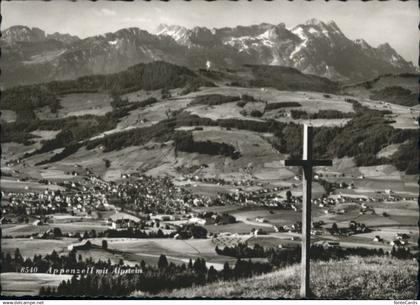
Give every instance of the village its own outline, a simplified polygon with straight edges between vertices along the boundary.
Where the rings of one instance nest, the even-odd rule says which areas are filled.
[[[226,181],[222,179],[200,177],[187,175],[179,180],[193,183],[228,187],[227,191],[211,196],[195,193],[191,189],[176,185],[169,177],[151,177],[136,173],[123,173],[118,181],[106,181],[95,175],[87,168],[75,166],[71,180],[57,181],[45,179],[39,182],[48,186],[60,186],[62,190],[52,190],[36,191],[26,188],[19,192],[2,190],[2,225],[7,225],[3,230],[3,238],[25,238],[54,239],[66,237],[84,239],[102,237],[169,238],[173,239],[206,238],[213,239],[223,235],[226,240],[226,245],[232,245],[238,236],[241,242],[253,236],[280,236],[277,246],[292,245],[300,239],[302,224],[299,220],[302,203],[302,196],[293,196],[291,191],[297,188],[300,178],[295,176],[295,182],[288,186],[272,186],[266,183],[252,180]],[[339,190],[355,189],[354,184],[342,182],[326,182],[322,174],[314,173],[314,179],[328,188],[330,192],[312,200],[312,205],[316,208],[318,217],[312,223],[311,235],[315,236],[317,240],[336,246],[340,245],[337,239],[378,231],[363,222],[353,220],[332,222],[335,216],[345,219],[346,213],[358,216],[376,214],[373,204],[407,201],[414,201],[414,197],[399,195],[390,190],[375,193],[375,196],[361,196],[347,195]],[[409,233],[397,233],[391,238],[387,235],[386,242],[379,232],[370,238],[369,244],[374,243],[385,246],[405,247],[409,245]],[[21,233],[8,234],[9,229],[24,224],[36,229]],[[281,217],[281,213],[296,213],[293,217],[284,224],[275,221],[276,216]],[[252,212],[247,218],[235,214],[242,209],[253,211],[264,210],[261,216]],[[241,230],[235,231],[235,225],[247,224],[248,231]],[[86,223],[95,223],[95,227],[82,229]],[[227,208],[226,212],[216,212],[221,207]],[[388,217],[388,213],[384,212],[379,216]],[[292,242],[281,242],[282,238]],[[351,206],[350,211],[344,206]],[[79,225],[78,229],[71,231]]]

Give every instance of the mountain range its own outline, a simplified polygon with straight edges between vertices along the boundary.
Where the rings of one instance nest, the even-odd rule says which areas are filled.
[[[349,83],[363,81],[385,74],[412,72],[417,71],[412,63],[405,60],[387,43],[372,48],[365,40],[352,40],[346,37],[334,21],[325,23],[314,18],[304,23],[289,29],[282,23],[276,25],[264,23],[256,25],[227,28],[209,29],[205,27],[195,27],[191,29],[176,25],[160,25],[154,34],[138,28],[125,28],[114,32],[82,39],[76,36],[61,33],[47,34],[42,29],[23,26],[13,26],[3,31],[0,43],[2,50],[1,66],[3,77],[1,82],[3,87],[57,80],[73,79],[82,76],[94,74],[107,74],[121,71],[135,64],[161,60],[195,69],[208,66],[212,69],[232,68],[246,64],[287,66],[295,68],[305,73],[326,77],[332,80]]]

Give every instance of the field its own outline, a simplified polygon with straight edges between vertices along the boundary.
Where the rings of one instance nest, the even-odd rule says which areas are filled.
[[[384,157],[389,157],[393,155],[394,153],[398,151],[398,148],[402,145],[400,144],[392,144],[385,147],[380,151],[377,153],[377,157],[379,158]]]
[[[67,253],[67,246],[73,243],[77,242],[77,239],[69,239],[71,238],[51,240],[43,239],[15,238],[17,239],[2,239],[1,244],[3,253],[10,253],[13,257],[15,249],[19,248],[20,252],[24,257],[28,257],[33,258],[34,254],[45,256],[43,255],[50,254],[54,249],[59,253]]]
[[[295,247],[301,244],[300,240],[291,240],[291,236],[299,237],[299,234],[295,233],[274,233],[269,235],[263,236],[265,235],[259,236],[254,236],[247,239],[247,244],[251,246],[257,244],[263,247],[272,248],[278,248],[279,246],[284,247]]]
[[[121,212],[116,212],[109,216],[112,220],[123,219],[130,219],[134,221],[138,221],[141,220],[137,217],[127,213]]]
[[[11,160],[21,156],[27,152],[34,150],[37,147],[34,145],[26,145],[19,143],[14,142],[11,142],[7,143],[1,143],[1,147],[2,153],[1,157],[2,159],[2,169],[3,167],[3,162]]]
[[[39,119],[50,119],[63,118],[71,116],[81,116],[90,114],[93,115],[103,115],[112,110],[112,108],[110,104],[111,100],[110,96],[108,94],[98,93],[76,93],[74,94],[69,94],[65,95],[60,98],[60,104],[62,108],[59,109],[57,113],[51,113],[49,107],[45,107],[40,109],[36,111],[36,114]]]
[[[105,238],[108,242],[108,249],[122,256],[125,260],[139,262],[144,259],[147,263],[156,264],[160,255],[165,254],[169,260],[179,264],[180,263],[188,263],[189,259],[195,259],[199,257],[205,258],[209,266],[212,265],[217,269],[222,269],[225,261],[233,262],[237,259],[218,255],[215,251],[215,244],[209,239],[184,240],[166,239],[140,239],[118,238]],[[92,243],[100,245],[103,239],[90,239]]]
[[[325,214],[323,208],[313,207],[312,215],[313,221],[324,221],[327,229],[334,223],[341,227],[348,227],[351,220],[364,224],[371,228],[372,232],[345,237],[345,236],[338,237],[341,246],[348,247],[378,247],[390,250],[389,242],[395,239],[395,232],[406,233],[410,236],[409,245],[413,250],[417,249],[416,242],[418,235],[415,229],[418,216],[417,204],[413,201],[406,202],[372,203],[371,205],[377,213],[374,215],[367,214],[363,215],[359,215],[360,205],[355,203],[349,203],[339,204],[332,209],[337,211],[342,209],[346,210],[344,214]],[[252,229],[257,228],[262,229],[270,234],[249,238],[241,237],[235,242],[246,241],[251,244],[259,243],[260,245],[271,246],[294,244],[297,242],[291,242],[290,237],[300,235],[296,233],[274,233],[273,225],[291,225],[301,220],[301,213],[290,210],[275,209],[252,207],[232,206],[228,207],[200,209],[196,211],[204,211],[208,210],[223,213],[228,213],[236,217],[237,223],[225,225],[206,225],[206,229],[210,232],[215,233],[222,233],[229,232],[241,234],[248,234]],[[324,231],[321,235],[312,237],[312,241],[323,240],[333,240],[337,238]],[[377,235],[384,239],[384,243],[378,243],[371,240]],[[234,243],[235,237],[228,237],[225,243]],[[265,223],[258,222],[254,219],[258,217],[264,217]],[[381,214],[384,212],[389,213],[386,217]]]
[[[153,90],[149,91],[141,90],[137,90],[139,91],[135,91],[127,93],[122,95],[122,99],[126,99],[130,102],[133,103],[144,100],[151,97],[157,98],[157,99],[161,97],[161,90]],[[175,92],[177,90],[171,90],[171,93]]]
[[[185,108],[191,100],[187,97],[173,99],[160,101],[157,103],[144,107],[139,108],[131,111],[124,119],[119,122],[116,129],[122,129],[133,126],[142,127],[149,126],[162,120],[167,119],[169,112],[167,111],[177,111]]]
[[[401,300],[414,299],[416,294],[416,277],[417,265],[415,261],[400,261],[395,259],[370,257],[366,258],[351,257],[342,261],[316,262],[311,264],[311,287],[315,299],[382,299]],[[181,298],[192,298],[197,297],[237,299],[242,298],[294,299],[299,298],[300,266],[294,265],[272,273],[234,282],[219,282],[200,287],[196,287],[160,293],[158,297]],[[133,296],[141,296],[143,292],[133,293]]]
[[[9,110],[3,110],[2,108],[1,113],[1,117],[0,115],[1,120],[8,123],[11,122],[15,122],[17,116],[15,111]]]
[[[420,114],[419,109],[414,108],[410,111],[411,107],[405,106],[388,103],[385,106],[383,102],[366,99],[360,99],[360,102],[364,105],[372,109],[381,110],[388,110],[392,112],[391,118],[396,122],[391,124],[394,128],[407,129],[417,129],[418,125],[416,118]]]
[[[291,225],[301,220],[301,211],[296,212],[292,210],[289,210],[274,208],[250,207],[234,206],[231,206],[219,209],[212,207],[201,209],[197,209],[197,211],[216,211],[222,213],[228,213],[236,217],[239,223],[225,225],[213,226],[207,226],[211,229],[215,228],[219,232],[223,232],[231,230],[231,232],[245,233],[249,233],[249,231],[243,231],[244,229],[261,228],[269,232],[273,232],[273,225],[277,225],[281,226],[286,225]],[[313,220],[325,219],[325,215],[322,209],[314,207],[312,213]],[[262,223],[255,220],[258,217],[263,217],[266,221]],[[348,216],[346,217],[350,220],[353,218]],[[231,229],[235,228],[235,230]]]
[[[169,142],[165,143],[150,143],[140,146],[125,147],[118,151],[104,152],[97,148],[88,152],[83,146],[75,153],[61,161],[53,163],[55,172],[46,173],[42,176],[66,178],[60,171],[65,172],[75,163],[91,167],[95,173],[101,176],[107,181],[118,180],[123,172],[132,171],[141,171],[154,176],[162,175],[178,176],[177,168],[184,169],[193,164],[207,164],[208,167],[200,170],[200,175],[232,179],[253,178],[276,183],[286,177],[295,175],[288,169],[275,165],[275,163],[288,157],[277,152],[272,148],[270,142],[272,134],[261,134],[244,130],[227,129],[215,127],[203,127],[203,131],[193,130],[195,140],[222,142],[231,144],[241,152],[242,157],[235,161],[219,156],[180,152],[175,156],[173,144]],[[384,105],[377,101],[345,95],[325,94],[318,92],[290,91],[280,91],[273,88],[247,88],[222,85],[218,87],[201,87],[199,91],[179,96],[179,90],[171,90],[172,98],[162,99],[160,90],[147,92],[143,90],[125,94],[121,98],[127,98],[132,104],[150,97],[158,98],[158,103],[133,110],[119,122],[116,128],[95,137],[143,126],[148,126],[168,118],[174,111],[185,111],[204,117],[209,117],[215,120],[223,118],[236,118],[257,121],[273,119],[286,122],[307,123],[307,120],[294,120],[289,117],[282,117],[279,112],[294,109],[314,113],[320,110],[332,110],[348,113],[354,112],[352,104],[345,101],[348,97],[358,99],[361,104],[370,108],[382,110]],[[102,115],[110,110],[110,97],[106,92],[62,95],[60,102],[62,107],[57,114],[51,114],[49,110],[39,112],[38,117],[45,118],[65,117],[71,115],[95,114]],[[249,102],[242,108],[234,102],[214,106],[202,105],[189,105],[195,97],[209,94],[219,94],[237,96],[248,94],[259,100],[272,104],[292,102],[299,103],[302,107],[288,107],[264,111],[264,102]],[[53,138],[56,132],[36,130],[32,133],[39,136],[36,144],[27,147],[12,143],[3,143],[2,148],[7,159],[13,158],[14,152],[18,155],[40,146],[40,141]],[[407,106],[391,105],[387,109],[392,111],[396,126],[403,128],[414,128],[411,124],[413,115]],[[53,152],[25,159],[26,167],[18,166],[14,167],[38,179],[39,167],[33,164],[51,158]],[[353,163],[347,170],[378,178],[382,177],[399,179],[396,171],[391,174],[385,170],[379,169],[375,172],[365,168],[356,169]],[[315,119],[310,122],[315,126],[344,125],[349,119]],[[242,109],[248,112],[255,108],[264,112],[262,117],[258,118],[241,114]],[[395,147],[390,147],[379,154],[388,155],[395,151]],[[112,162],[110,168],[106,169],[103,161],[104,157]]]
[[[47,168],[49,169],[44,169],[40,170],[40,175],[41,175],[43,179],[55,180],[62,179],[69,179],[73,177],[72,175],[66,173],[62,170],[53,168]]]
[[[344,101],[345,97],[341,96],[332,95],[328,98],[324,97],[323,94],[315,92],[301,92],[279,91],[271,88],[267,88],[263,91],[258,88],[252,88],[230,87],[221,86],[214,88],[203,88],[200,92],[189,94],[188,97],[207,94],[218,94],[236,96],[240,96],[246,94],[253,96],[258,99],[272,103],[297,102],[301,104],[301,107],[291,107],[283,108],[286,110],[297,109],[312,113],[322,110],[335,110],[352,113],[354,111],[351,104]],[[241,114],[241,109],[249,113],[253,110],[258,110],[264,113],[264,104],[260,102],[248,102],[243,109],[235,104],[237,102],[231,102],[215,106],[199,105],[189,107],[188,111],[199,116],[214,119],[212,120],[231,118],[259,121],[266,119],[276,118],[280,121],[291,121],[291,118],[278,118],[277,114],[277,110],[266,111],[261,119]],[[318,125],[340,125],[345,124],[348,120],[338,119],[340,120],[311,120]],[[295,120],[299,123],[304,123],[306,120]]]
[[[47,189],[54,190],[64,190],[64,188],[57,185],[49,185],[43,184],[33,181],[20,181],[13,179],[8,178],[4,178],[2,179],[1,180],[1,184],[2,190],[7,191],[42,191]]]
[[[0,276],[2,292],[1,291],[2,295],[7,296],[34,296],[38,295],[40,287],[43,286],[57,287],[63,280],[67,280],[71,278],[71,275],[59,275],[36,273],[1,273]]]
[[[12,224],[2,225],[2,234],[5,236],[10,236],[15,237],[26,236],[34,234],[43,233],[50,229],[56,228],[60,228],[63,234],[70,233],[74,234],[77,233],[83,233],[86,231],[96,230],[94,231],[99,232],[104,231],[110,228],[103,221],[99,220],[85,218],[78,217],[71,219],[70,218],[64,219],[55,218],[54,222],[42,225],[26,224]]]

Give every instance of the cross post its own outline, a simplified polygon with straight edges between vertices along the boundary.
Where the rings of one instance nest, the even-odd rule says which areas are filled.
[[[301,166],[303,170],[302,187],[303,185],[302,206],[302,242],[301,249],[302,253],[301,262],[301,282],[300,297],[307,299],[311,297],[310,286],[310,244],[311,222],[311,199],[313,166],[332,166],[332,160],[313,160],[313,126],[304,125],[303,146],[303,156],[302,160],[285,160],[284,165],[287,166]]]

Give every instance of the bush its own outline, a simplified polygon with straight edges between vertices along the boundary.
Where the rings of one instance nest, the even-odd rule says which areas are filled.
[[[167,88],[163,88],[161,91],[161,98],[164,99],[171,98],[171,95],[168,89]]]
[[[118,108],[123,107],[129,104],[129,103],[128,99],[122,99],[120,95],[114,94],[112,94],[112,101],[110,103],[113,108]]]
[[[195,97],[193,101],[192,100],[191,105],[218,105],[231,102],[238,101],[240,98],[237,96],[227,96],[219,94],[209,94],[207,95],[203,95]]]
[[[241,97],[242,100],[247,102],[251,102],[256,101],[254,97],[250,95],[244,94],[242,94]]]
[[[105,163],[105,167],[108,168],[111,166],[111,161],[107,159],[103,159],[104,163]]]
[[[220,155],[230,157],[234,160],[240,158],[240,153],[232,146],[228,144],[224,143],[220,143],[208,141],[194,141],[193,137],[191,132],[177,132],[175,139],[175,144],[176,150],[188,152],[192,153],[193,152],[202,153],[200,154]]]
[[[304,111],[296,110],[291,110],[291,115],[293,119],[334,119],[347,118],[351,118],[355,115],[352,113],[344,113],[340,111],[334,110],[320,110],[316,113],[309,113]]]
[[[237,106],[242,108],[248,103],[245,101],[238,101],[236,104]]]
[[[247,111],[243,109],[243,111],[242,109],[239,113],[244,116],[247,116],[248,114],[248,112]]]
[[[263,113],[261,111],[257,110],[252,110],[250,114],[252,117],[262,117],[263,115]]]
[[[270,103],[266,105],[265,109],[266,111],[283,108],[290,107],[301,107],[301,104],[297,102],[283,102],[279,103]]]

